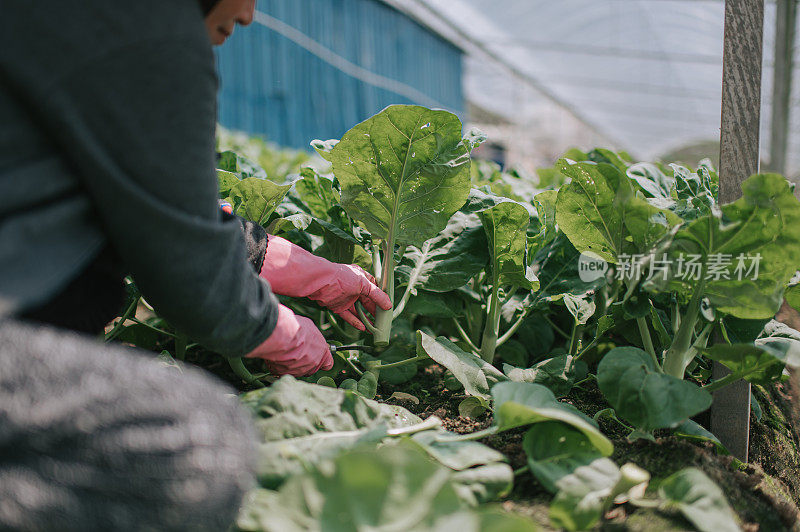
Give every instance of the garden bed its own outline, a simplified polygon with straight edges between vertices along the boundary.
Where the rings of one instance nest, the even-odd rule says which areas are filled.
[[[395,307],[369,318],[358,308],[369,334],[345,327],[340,317],[309,300],[281,299],[295,312],[313,319],[331,346],[357,345],[357,349],[334,349],[334,368],[299,380],[269,376],[258,359],[224,359],[199,347],[152,313],[113,333],[123,341],[157,351],[169,365],[177,359],[195,363],[239,387],[243,404],[252,411],[261,440],[258,469],[260,488],[249,495],[237,525],[244,530],[320,530],[334,522],[345,530],[394,530],[525,531],[543,528],[626,530],[798,530],[799,487],[797,417],[786,372],[800,366],[800,333],[773,318],[785,299],[800,307],[800,206],[785,178],[772,174],[754,175],[743,184],[743,198],[723,206],[717,202],[718,176],[706,160],[693,169],[678,165],[636,163],[623,153],[571,150],[537,180],[470,159],[470,150],[483,139],[476,131],[463,135],[461,122],[451,113],[414,106],[392,106],[333,141],[311,143],[324,160],[274,182],[258,164],[230,150],[220,154],[220,196],[239,214],[313,253],[338,263],[356,263],[372,273]],[[706,428],[714,391],[740,378],[753,382],[754,402],[749,465],[735,460]],[[712,361],[734,372],[728,379],[711,379]],[[132,283],[130,309],[140,297]]]

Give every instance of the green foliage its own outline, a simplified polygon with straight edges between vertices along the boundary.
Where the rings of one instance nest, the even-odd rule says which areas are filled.
[[[370,232],[373,243],[382,242],[382,269],[374,272],[381,286],[395,305],[395,245],[420,246],[443,230],[451,217],[465,203],[470,187],[470,151],[477,140],[473,135],[461,138],[462,123],[450,112],[409,105],[393,105],[349,130],[339,142],[312,142],[319,153],[332,163],[333,171],[341,187],[340,203],[345,212]],[[370,326],[376,345],[387,345],[395,310],[377,310],[374,327]]]
[[[679,222],[679,218],[670,212],[656,207],[634,194],[630,179],[615,166],[604,163],[571,163],[562,159],[557,165],[560,171],[571,178],[571,183],[562,187],[559,191],[556,206],[556,219],[560,228],[580,252],[590,251],[610,263],[618,263],[620,255],[649,251],[649,246],[669,231],[670,227]]]
[[[409,247],[396,269],[396,278],[401,286],[412,285],[412,291],[419,289],[440,293],[452,291],[465,285],[472,277],[483,269],[487,263],[487,243],[485,233],[477,216],[458,212],[452,217],[443,231],[425,242],[419,247]]]
[[[491,270],[495,283],[502,285],[510,285],[534,290],[538,289],[538,280],[535,275],[528,267],[526,262],[527,232],[530,216],[526,208],[517,202],[511,201],[503,201],[479,213],[487,237],[491,259]]]
[[[673,265],[665,279],[659,275],[649,280],[648,287],[656,291],[670,291],[686,298],[696,291],[698,282],[677,273],[679,257],[699,256],[703,265],[703,277],[710,277],[704,284],[703,294],[717,311],[744,319],[771,318],[779,309],[786,286],[794,274],[800,261],[800,206],[785,178],[775,174],[759,174],[749,178],[742,184],[743,198],[684,224],[672,238],[667,254]],[[758,271],[751,270],[756,259],[758,264]]]
[[[633,347],[618,347],[607,353],[598,366],[597,377],[599,388],[620,417],[634,424],[639,431],[648,432],[662,428],[672,428],[688,418],[707,409],[711,403],[711,395],[691,383],[662,373],[650,356],[640,349]]]
[[[243,179],[237,183],[233,184],[226,199],[232,205],[234,214],[238,215],[246,219],[262,225],[267,223],[271,215],[291,188],[293,183],[277,184],[267,179],[251,177]]]
[[[487,400],[490,398],[490,390],[495,383],[507,380],[506,376],[500,371],[477,355],[466,352],[445,337],[435,338],[421,331],[417,331],[418,353],[425,353],[432,359],[449,370],[453,375],[463,386],[467,394]]]
[[[377,313],[365,336],[309,301],[281,300],[297,313],[312,318],[331,344],[367,346],[368,352],[339,351],[334,369],[307,377],[309,384],[285,376],[270,387],[242,395],[242,403],[253,412],[260,441],[258,471],[261,488],[250,495],[238,525],[246,530],[529,530],[533,524],[480,506],[507,495],[514,476],[502,453],[471,440],[527,426],[522,442],[530,471],[554,497],[549,513],[553,526],[577,531],[594,527],[615,502],[641,498],[648,474],[627,463],[620,467],[608,458],[614,448],[590,417],[557,398],[594,379],[611,407],[598,412],[634,430],[628,437],[653,438],[653,430],[670,428],[677,437],[722,446],[713,434],[689,419],[711,405],[710,392],[739,378],[766,384],[780,379],[784,368],[800,366],[800,334],[771,319],[785,295],[790,304],[800,306],[795,274],[800,260],[800,207],[784,177],[771,174],[754,175],[744,183],[742,199],[728,205],[717,204],[718,176],[706,162],[698,168],[635,162],[622,152],[570,150],[535,183],[525,174],[470,160],[469,151],[481,139],[472,133],[462,136],[462,123],[451,113],[414,106],[392,106],[348,131],[340,140],[312,144],[326,161],[312,161],[308,154],[279,150],[262,141],[220,131],[219,190],[238,214],[330,261],[359,264],[371,270],[394,304],[392,311]],[[456,435],[443,430],[437,418],[422,420],[407,410],[370,400],[413,380],[434,363],[446,368],[445,381],[463,417],[484,420],[492,413],[492,425],[478,432]],[[685,470],[660,484],[659,499],[644,502],[679,509],[699,528],[728,530],[731,523],[726,501],[707,478]],[[158,318],[116,323],[106,336],[203,363],[213,358]],[[582,253],[592,253],[611,264],[605,274],[582,280],[578,265]],[[257,360],[241,359],[236,372],[252,388],[267,380]],[[702,279],[684,279],[678,266],[681,255],[698,255]],[[737,256],[759,257],[758,275],[736,277]],[[722,362],[733,375],[709,383],[711,361]],[[132,290],[125,317],[132,318],[141,296]],[[430,390],[409,383],[414,396],[426,397]],[[661,259],[672,263],[665,269],[655,269]],[[495,354],[506,363],[498,370]],[[720,256],[732,259],[722,268]]]
[[[461,137],[462,126],[460,120],[449,112],[432,110],[417,106],[394,105],[350,129],[330,151],[317,148],[325,158],[331,161],[342,191],[341,204],[349,215],[364,225],[374,238],[392,242],[420,245],[443,229],[449,219],[463,204],[469,192],[469,146]]]
[[[351,447],[364,440],[377,441],[390,429],[410,426],[421,422],[420,418],[401,408],[371,401],[351,391],[306,383],[288,376],[282,378],[269,388],[249,392],[241,396],[241,403],[252,412],[256,419],[256,430],[261,441],[258,452],[258,476],[260,484],[265,487],[274,488],[283,483],[290,475],[302,472],[304,464],[334,454],[343,448]]]
[[[544,386],[530,383],[508,382],[501,382],[492,387],[491,391],[494,410],[494,426],[500,431],[550,421],[558,421],[568,425],[581,432],[603,456],[609,456],[613,450],[613,445],[598,429],[596,423],[571,405],[557,401],[552,392]]]
[[[761,384],[769,383],[780,377],[784,367],[773,354],[777,354],[774,349],[765,348],[751,344],[719,344],[706,349],[702,352],[705,356],[722,364],[735,373],[739,373],[747,380],[752,383]]]
[[[474,504],[491,500],[510,489],[513,475],[503,455],[477,442],[465,441],[441,441],[452,435],[440,429],[441,421],[436,418],[423,420],[401,407],[388,405],[368,399],[359,391],[305,383],[288,376],[282,378],[269,388],[253,391],[243,395],[240,402],[253,413],[259,440],[257,472],[260,486],[276,490],[290,478],[356,447],[381,443],[389,446],[392,440],[409,436],[416,446],[447,468],[453,471],[457,490],[464,500]],[[363,383],[353,380],[352,388],[361,388]]]
[[[604,458],[603,454],[594,446],[588,437],[576,429],[564,423],[554,421],[539,423],[525,433],[522,446],[526,454],[530,471],[548,491],[556,494],[559,490],[559,480],[573,473],[577,468],[589,466],[594,462]]]
[[[518,368],[507,364],[503,364],[503,370],[510,381],[517,382],[526,382],[544,385],[559,397],[567,395],[571,390],[575,381],[576,362],[573,357],[565,354],[541,361],[526,369]]]
[[[330,462],[305,474],[293,477],[279,491],[257,490],[249,494],[236,524],[241,530],[285,532],[315,530],[338,531],[365,530],[385,531],[396,530],[434,531],[455,529],[471,532],[494,530],[532,531],[537,529],[530,521],[495,511],[470,509],[459,497],[454,475],[447,469],[429,460],[423,452],[407,444],[380,449],[358,448],[340,455]]]
[[[700,532],[732,532],[740,530],[733,512],[721,489],[699,469],[693,468],[687,468],[676,473],[666,479],[660,484],[658,492],[660,497],[666,500],[666,508],[677,508]]]

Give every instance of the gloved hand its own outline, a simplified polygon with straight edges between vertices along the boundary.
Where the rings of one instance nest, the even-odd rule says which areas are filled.
[[[289,374],[295,376],[301,376],[313,374],[320,370],[327,370],[333,368],[333,360],[329,345],[321,333],[310,319],[296,315],[287,307],[279,304],[277,325],[271,335],[260,345],[254,350],[245,356],[249,358],[260,358],[264,360],[270,372],[279,375]]]
[[[334,263],[313,254],[280,237],[269,235],[267,248],[260,276],[269,282],[274,293],[294,297],[307,297],[321,304],[340,316],[347,322],[359,330],[364,331],[365,327],[358,317],[354,304],[359,300],[369,313],[375,314],[376,305],[385,310],[389,310],[392,305],[389,297],[375,285],[375,278],[356,265],[347,265]]]

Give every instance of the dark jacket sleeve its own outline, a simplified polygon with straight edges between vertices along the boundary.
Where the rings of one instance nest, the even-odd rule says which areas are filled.
[[[139,41],[94,51],[77,66],[46,86],[37,88],[38,120],[74,170],[89,195],[105,234],[150,304],[174,326],[207,347],[228,356],[242,356],[269,337],[277,321],[277,301],[266,282],[260,279],[249,262],[241,224],[235,219],[221,219],[217,204],[217,182],[214,167],[214,134],[216,118],[216,79],[212,53],[198,12],[195,23],[200,31],[168,28]]]

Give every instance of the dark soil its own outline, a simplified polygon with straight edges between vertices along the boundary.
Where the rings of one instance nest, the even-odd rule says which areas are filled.
[[[702,470],[721,487],[740,519],[743,530],[748,532],[765,531],[800,530],[798,522],[798,506],[800,502],[800,455],[797,444],[798,435],[791,421],[797,419],[795,408],[788,395],[788,384],[782,384],[769,392],[763,388],[754,386],[754,393],[764,412],[761,421],[753,420],[751,430],[751,464],[742,464],[730,456],[719,455],[712,444],[702,445],[667,435],[666,431],[656,432],[656,442],[641,440],[629,443],[625,438],[629,431],[617,422],[606,417],[599,419],[599,427],[614,443],[615,451],[611,458],[620,465],[631,461],[652,474],[651,489],[656,489],[659,481],[686,467],[696,467]],[[448,390],[443,383],[443,369],[435,364],[421,370],[413,381],[396,387],[382,382],[377,399],[402,406],[424,418],[433,415],[440,416],[446,429],[458,433],[471,432],[489,427],[492,417],[486,412],[474,420],[459,416],[458,405],[466,396],[462,392]],[[625,504],[612,509],[596,529],[614,531],[694,530],[693,526],[678,513],[638,508]],[[548,505],[553,496],[528,473],[521,473],[515,479],[515,486],[502,504],[507,510],[530,517],[549,531]],[[526,428],[485,438],[481,441],[505,454],[515,471],[526,464],[526,458],[520,444]],[[575,388],[564,400],[591,416],[608,406],[594,383],[589,381]],[[390,398],[395,391],[414,395],[420,403],[404,399]]]

